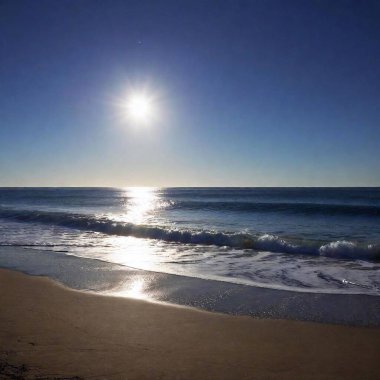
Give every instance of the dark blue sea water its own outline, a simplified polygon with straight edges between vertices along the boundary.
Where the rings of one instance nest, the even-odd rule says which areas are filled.
[[[331,293],[352,293],[380,295],[380,188],[130,188],[122,189],[100,188],[0,188],[0,246],[22,247],[49,252],[56,251],[69,255],[101,260],[141,269],[279,289]]]

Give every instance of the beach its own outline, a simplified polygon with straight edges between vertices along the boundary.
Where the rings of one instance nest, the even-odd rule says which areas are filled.
[[[226,188],[145,188],[141,189],[91,188],[42,188],[12,189],[2,188],[0,192],[0,310],[0,379],[266,379],[380,379],[380,352],[379,211],[379,190],[368,188],[340,189]]]
[[[124,0],[100,1],[0,0],[0,86],[0,380],[380,380],[380,109],[378,105],[380,82],[380,1],[216,1]]]
[[[1,299],[0,326],[1,361],[4,373],[18,370],[26,378],[68,378],[73,377],[97,379],[324,379],[377,379],[380,375],[378,356],[380,349],[380,329],[376,327],[355,327],[284,320],[260,319],[244,316],[232,316],[202,311],[195,309],[131,299],[96,295],[68,289],[46,278],[31,276],[3,269],[0,272],[0,287]]]

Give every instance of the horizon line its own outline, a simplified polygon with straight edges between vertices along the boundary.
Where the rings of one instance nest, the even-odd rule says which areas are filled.
[[[93,188],[102,189],[117,189],[140,188],[159,188],[163,189],[178,188],[190,188],[199,189],[216,188],[214,189],[223,188],[237,189],[252,188],[380,188],[380,185],[372,185],[368,186],[364,185],[357,186],[353,185],[345,186],[318,186],[314,185],[310,186],[249,186],[76,186],[71,186],[0,186],[0,189],[39,189],[37,188],[46,189],[59,189],[57,188],[66,189],[95,189]]]

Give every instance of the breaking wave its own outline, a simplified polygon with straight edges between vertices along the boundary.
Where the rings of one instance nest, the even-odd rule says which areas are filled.
[[[354,242],[342,240],[328,243],[321,245],[311,241],[300,243],[286,240],[277,236],[269,234],[257,235],[245,233],[231,233],[223,232],[170,229],[166,227],[153,225],[141,225],[130,223],[117,222],[106,217],[99,217],[88,215],[55,212],[24,210],[18,210],[6,208],[0,208],[0,218],[21,222],[31,222],[47,224],[88,231],[98,232],[111,235],[130,236],[186,244],[225,246],[233,248],[261,250],[279,253],[305,254],[325,256],[335,258],[369,260],[380,260],[380,245],[360,245]]]

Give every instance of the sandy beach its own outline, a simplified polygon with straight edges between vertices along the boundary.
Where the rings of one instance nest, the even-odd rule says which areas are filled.
[[[380,380],[380,107],[380,0],[352,1],[253,0],[249,1],[99,0],[0,0],[0,360],[0,380]]]
[[[101,296],[71,290],[63,287],[46,278],[34,277],[7,270],[0,270],[0,292],[1,296],[0,333],[2,378],[9,378],[16,373],[22,378],[33,379],[37,378],[132,379],[374,379],[380,378],[380,365],[378,359],[380,348],[380,329],[332,325],[303,322],[237,317],[154,303],[138,300]]]

